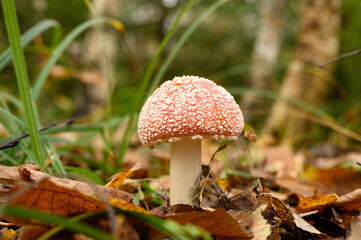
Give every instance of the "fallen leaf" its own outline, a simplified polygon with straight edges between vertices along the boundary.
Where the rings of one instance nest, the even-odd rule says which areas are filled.
[[[269,225],[267,221],[262,215],[262,213],[261,208],[257,208],[252,214],[253,220],[251,226],[251,231],[252,231],[254,235],[252,239],[253,240],[266,240],[271,234],[271,228],[270,223]]]
[[[110,203],[114,206],[120,209],[128,210],[133,211],[140,212],[148,214],[150,214],[152,213],[142,208],[131,203],[126,202],[121,200],[115,199],[110,199]]]
[[[24,182],[19,174],[18,169],[18,167],[14,167],[4,166],[0,165],[0,203],[4,203],[7,201],[8,193],[11,188],[15,186],[21,185]],[[25,164],[21,166],[25,166],[30,169],[35,170],[40,170],[40,167],[36,165],[29,164]]]
[[[268,238],[268,237],[271,233],[271,225],[267,223],[267,221],[262,215],[262,213],[261,208],[257,208],[254,212],[245,210],[239,211],[233,210],[229,210],[228,213],[230,215],[236,220],[243,232],[247,234],[248,236],[252,237],[253,240],[264,240]]]
[[[244,190],[238,194],[234,196],[229,198],[230,203],[231,205],[231,209],[236,210],[246,210],[250,212],[252,212],[257,209],[260,205],[260,203],[257,198],[257,194],[253,191],[253,188],[249,188],[249,189]]]
[[[171,219],[178,222],[178,223],[183,224],[191,223],[203,228],[212,235],[216,236],[229,237],[236,237],[239,239],[250,239],[249,235],[243,232],[236,221],[224,210],[220,209],[211,212],[209,211],[195,211],[179,213],[169,215],[165,215],[163,218],[167,219]]]
[[[141,168],[142,164],[142,162],[138,162],[137,164],[132,167],[132,168],[127,171],[122,172],[117,174],[107,185],[106,183],[106,187],[111,188],[119,189],[121,185],[122,185],[125,180],[126,179],[130,177],[133,173]]]
[[[361,189],[357,189],[357,190],[351,192],[340,197],[338,202],[336,202],[332,205],[337,206],[340,208],[344,211],[361,211]]]
[[[314,196],[317,191],[317,188],[301,181],[301,180],[297,178],[285,177],[281,177],[283,178],[276,179],[274,183],[276,185],[280,187],[282,187],[286,189],[292,193],[298,194],[303,196],[304,197]]]
[[[230,190],[231,185],[229,180],[221,178],[216,178],[216,180],[217,184],[221,187],[224,192],[229,192]]]
[[[306,232],[307,232],[313,236],[315,236],[315,239],[329,239],[329,237],[318,230],[290,209],[285,203],[278,199],[267,193],[259,193],[258,199],[262,202],[267,203],[267,208],[266,206],[265,212],[271,215],[276,215],[274,216],[280,219],[279,224],[287,226],[288,231],[290,231],[296,236],[302,237],[301,232],[298,231],[297,228],[301,229]]]
[[[70,189],[75,190],[87,196],[95,198],[100,200],[111,199],[113,198],[127,201],[128,203],[133,198],[132,194],[119,190],[89,183],[62,178],[58,178],[42,172],[38,171],[39,167],[35,165],[24,164],[18,167],[8,167],[0,165],[0,182],[2,186],[0,202],[5,203],[8,198],[8,191],[11,187],[24,184],[25,183],[36,183],[40,182],[44,179],[48,179],[55,184],[62,187]],[[3,187],[8,186],[10,187]]]
[[[304,177],[309,185],[316,187],[319,191],[319,193],[335,193],[340,196],[348,193],[356,189],[361,188],[361,172],[355,168],[349,167],[335,167],[331,168],[323,169],[313,167],[309,167],[305,172]]]
[[[321,210],[333,203],[337,202],[339,198],[338,197],[336,194],[322,194],[314,196],[311,197],[307,197],[300,200],[297,207],[297,211],[300,212],[306,212],[314,210]]]
[[[11,192],[11,196],[13,199],[7,204],[34,209],[62,216],[72,216],[80,213],[93,212],[106,209],[104,203],[86,196],[75,190],[56,185],[48,179],[45,179],[36,185],[21,186],[13,188]],[[22,222],[25,220],[17,219],[13,222]]]
[[[292,215],[294,219],[294,221],[297,227],[302,229],[303,230],[311,233],[314,234],[322,235],[322,233],[310,224],[297,214],[293,212],[292,211]]]
[[[10,229],[4,228],[6,229],[1,229],[0,232],[0,239],[3,240],[13,240],[17,237],[17,233],[12,229]]]

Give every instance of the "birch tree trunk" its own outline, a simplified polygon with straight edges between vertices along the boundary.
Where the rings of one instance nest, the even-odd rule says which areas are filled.
[[[326,67],[322,69],[316,66],[337,56],[339,45],[338,33],[341,17],[341,0],[301,0],[300,28],[297,47],[294,57],[289,67],[280,91],[281,96],[291,98],[300,99],[315,106],[319,106],[322,102],[327,91],[328,83],[331,79],[332,65]],[[263,129],[263,133],[267,136],[271,135],[280,138],[281,130],[283,133],[283,139],[287,139],[292,136],[296,136],[307,129],[307,122],[305,118],[306,113],[304,110],[295,108],[279,98],[275,103],[272,108],[271,112]]]
[[[272,89],[272,84],[275,73],[275,68],[278,58],[281,40],[283,17],[282,18],[285,6],[285,0],[262,0],[260,4],[261,18],[259,29],[253,51],[252,62],[252,68],[250,76],[250,84],[252,88],[268,89]],[[243,109],[250,112],[254,109],[264,109],[270,107],[269,102],[257,96],[251,95],[245,95],[242,106]],[[255,124],[257,119],[250,114],[247,119],[251,124]]]
[[[119,44],[117,40],[116,31],[110,31],[106,28],[102,29],[101,35],[97,27],[93,27],[86,35],[83,47],[82,61],[88,66],[93,75],[102,77],[98,78],[88,78],[91,80],[84,83],[83,91],[77,102],[78,107],[77,114],[79,115],[88,113],[106,102],[108,91],[108,85],[110,80],[114,79],[114,65],[115,59],[118,53],[118,48]],[[93,2],[95,11],[97,16],[106,16],[119,18],[121,4],[121,0],[94,0]]]

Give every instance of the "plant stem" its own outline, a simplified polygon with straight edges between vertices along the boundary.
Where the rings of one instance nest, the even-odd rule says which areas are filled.
[[[3,11],[10,45],[13,55],[13,60],[17,82],[24,109],[24,112],[31,140],[32,146],[34,153],[36,159],[33,159],[34,163],[43,166],[44,165],[42,147],[41,147],[39,134],[37,130],[37,126],[35,108],[31,97],[30,88],[27,71],[24,55],[21,45],[20,38],[20,33],[16,13],[15,5],[13,0],[2,0]]]

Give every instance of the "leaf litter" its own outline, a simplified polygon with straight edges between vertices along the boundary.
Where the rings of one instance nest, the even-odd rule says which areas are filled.
[[[216,177],[209,166],[205,166],[198,190],[196,206],[182,205],[167,206],[146,204],[145,198],[149,197],[148,203],[154,199],[154,194],[143,188],[142,179],[134,180],[130,177],[142,167],[140,162],[128,170],[117,174],[105,187],[80,181],[55,177],[41,172],[38,166],[27,164],[16,167],[0,166],[0,201],[7,204],[35,209],[53,214],[72,218],[80,214],[95,213],[86,222],[100,228],[113,233],[113,236],[123,239],[166,239],[166,235],[154,227],[131,217],[113,213],[113,217],[104,215],[100,216],[95,214],[100,211],[109,211],[109,208],[127,210],[178,222],[183,225],[193,224],[202,228],[216,239],[359,239],[361,228],[360,219],[361,201],[360,168],[343,164],[349,162],[358,163],[360,156],[356,151],[335,151],[328,155],[322,153],[322,149],[313,149],[311,156],[309,152],[295,153],[286,145],[266,149],[260,162],[256,159],[250,168],[237,167],[225,178]],[[22,239],[34,239],[51,230],[54,226],[36,221],[26,220],[6,215],[2,217],[3,220],[19,226],[22,231],[6,226],[6,222],[1,223],[1,239],[10,239],[16,237]],[[88,239],[85,235],[64,230],[54,235],[52,239]],[[144,201],[137,202],[133,197],[138,195],[140,189],[145,196]],[[158,149],[158,154],[163,159],[167,159],[167,154]],[[136,188],[124,187],[137,181]],[[236,174],[247,170],[249,174]],[[248,138],[255,139],[253,135],[249,133]],[[220,150],[225,149],[227,145],[222,145]],[[224,169],[218,169],[220,174]],[[157,195],[162,199],[162,193]],[[167,175],[160,175],[160,179]],[[327,163],[324,159],[330,159]],[[169,189],[167,183],[165,189]]]

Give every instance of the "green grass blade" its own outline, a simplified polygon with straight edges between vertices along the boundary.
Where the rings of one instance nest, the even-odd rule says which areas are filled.
[[[129,120],[125,131],[123,135],[123,140],[120,147],[118,155],[118,160],[117,158],[118,165],[121,165],[123,160],[124,155],[128,147],[128,136],[131,131],[136,112],[139,108],[142,102],[143,97],[148,86],[156,66],[162,53],[170,38],[172,36],[184,14],[195,4],[196,0],[190,0],[181,11],[178,15],[176,19],[173,23],[171,27],[163,39],[156,53],[147,69],[144,77],[142,81],[141,85],[133,102],[131,111],[129,115]]]
[[[62,225],[67,229],[74,232],[82,233],[90,237],[97,239],[116,239],[108,233],[102,230],[90,225],[81,222],[71,221],[67,218],[46,213],[30,209],[14,206],[6,206],[2,212],[7,215],[26,219],[30,219],[39,220],[48,223]]]
[[[31,97],[30,88],[24,55],[21,45],[19,28],[16,14],[15,5],[13,0],[2,0],[4,14],[8,36],[13,55],[13,59],[16,77],[21,97],[23,103],[25,116],[31,140],[33,150],[35,157],[33,160],[37,165],[43,166],[43,155],[39,134],[37,130],[37,125],[35,112],[35,108]]]
[[[184,230],[184,226],[174,221],[170,220],[164,220],[158,217],[139,212],[120,209],[116,209],[117,213],[120,213],[125,215],[126,216],[131,217],[149,224],[165,234],[175,240],[185,240],[200,239],[197,237],[198,238],[193,238],[188,235]],[[205,239],[209,239],[208,236],[209,236],[205,231],[201,231],[203,235],[198,237],[202,237]]]
[[[50,19],[45,19],[35,25],[23,34],[20,39],[21,39],[21,46],[23,47],[30,43],[35,37],[42,33],[50,28],[59,26],[59,24],[57,21]],[[0,71],[9,63],[12,57],[12,53],[10,48],[9,46],[0,56]]]
[[[112,22],[115,19],[107,18],[93,18],[95,19],[91,19],[84,22],[78,26],[67,35],[53,52],[52,56],[49,58],[46,64],[43,68],[38,77],[33,88],[33,95],[32,95],[34,102],[37,99],[45,81],[47,78],[52,68],[56,63],[60,57],[67,48],[74,40],[77,37],[83,32],[87,29],[97,24],[103,23],[107,23],[113,26]]]
[[[94,184],[101,185],[105,185],[104,181],[99,177],[97,173],[92,170],[87,168],[77,167],[67,166],[66,169],[67,172],[70,176],[74,175],[79,176],[83,179],[85,178],[92,181]]]
[[[4,92],[0,92],[0,99],[1,97],[2,101],[6,101],[5,99],[9,100],[12,103],[21,111],[23,111],[23,107],[20,101],[15,97],[9,94]]]

